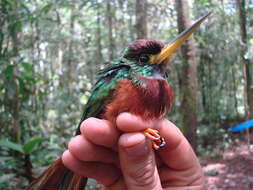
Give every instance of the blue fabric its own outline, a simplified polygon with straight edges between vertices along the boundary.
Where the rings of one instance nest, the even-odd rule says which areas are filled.
[[[228,129],[229,132],[238,132],[248,129],[248,128],[253,127],[253,120],[249,120],[233,127]]]

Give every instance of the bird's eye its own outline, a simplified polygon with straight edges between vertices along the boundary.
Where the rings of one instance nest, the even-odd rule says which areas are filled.
[[[147,63],[149,60],[149,56],[145,55],[141,55],[139,58],[139,62],[142,63]]]

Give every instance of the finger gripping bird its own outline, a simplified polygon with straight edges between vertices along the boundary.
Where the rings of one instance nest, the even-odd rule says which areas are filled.
[[[173,100],[173,91],[166,80],[166,73],[169,61],[171,57],[182,44],[199,26],[209,15],[210,13],[201,18],[190,27],[184,31],[174,40],[168,43],[164,43],[154,40],[138,40],[130,44],[124,50],[119,57],[111,61],[107,67],[98,74],[98,81],[94,86],[93,91],[85,107],[81,121],[76,132],[76,136],[80,134],[80,128],[81,122],[90,117],[102,118],[110,121],[115,125],[117,116],[123,112],[129,112],[138,116],[145,120],[160,119],[164,117],[169,110]],[[40,176],[33,182],[29,185],[28,190],[34,189],[45,190],[79,190],[84,189],[88,178],[75,174],[65,167],[59,158]],[[152,141],[154,149],[158,149],[166,144],[164,140],[157,131],[149,128],[142,132]]]

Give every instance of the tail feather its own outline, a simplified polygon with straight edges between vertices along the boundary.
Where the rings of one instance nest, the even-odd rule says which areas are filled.
[[[42,190],[83,190],[85,187],[87,182],[87,178],[80,176],[75,174],[64,166],[62,162],[61,158],[57,160],[46,170],[36,179],[28,186],[26,190],[31,190],[35,189]]]
[[[87,178],[76,175],[75,174],[72,180],[70,185],[71,189],[72,190],[83,190],[85,187],[87,183]]]

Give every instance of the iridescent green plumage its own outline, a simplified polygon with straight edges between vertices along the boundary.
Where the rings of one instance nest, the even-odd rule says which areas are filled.
[[[100,115],[104,108],[110,98],[110,97],[117,85],[118,81],[124,78],[128,78],[129,76],[129,68],[123,65],[115,65],[117,66],[110,67],[100,72],[98,80],[94,87],[91,95],[85,107],[85,109],[82,118],[82,122],[85,118],[92,117],[97,117]]]
[[[156,65],[145,64],[139,63],[139,55],[143,54],[143,50],[139,50],[139,54],[132,54],[133,50],[128,47],[122,53],[119,57],[107,63],[107,67],[99,72],[97,81],[93,88],[92,93],[89,98],[84,110],[82,118],[77,131],[77,134],[80,134],[79,128],[82,121],[90,117],[100,117],[106,105],[110,99],[119,81],[125,78],[131,80],[134,84],[139,85],[143,85],[142,82],[137,79],[139,76],[147,78],[151,77],[159,69]],[[154,49],[156,54],[160,52],[163,45],[161,42],[144,40],[140,40],[132,44],[133,48],[135,43],[142,43],[146,46],[146,51],[151,54],[153,53],[152,50]]]

